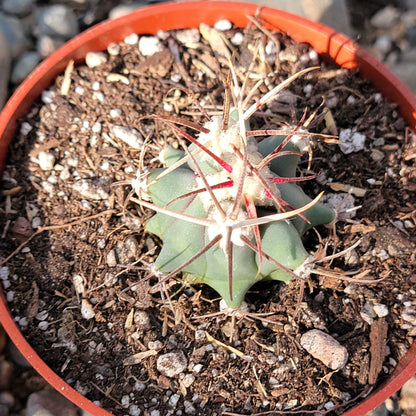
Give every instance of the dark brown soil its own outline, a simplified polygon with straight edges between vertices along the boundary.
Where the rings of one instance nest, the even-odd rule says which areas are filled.
[[[388,376],[411,343],[416,332],[415,249],[416,198],[415,137],[397,111],[396,105],[385,101],[370,84],[354,72],[319,63],[322,68],[296,80],[287,88],[291,92],[255,114],[251,121],[253,129],[297,124],[307,110],[307,119],[317,110],[308,127],[313,133],[335,133],[349,127],[367,136],[364,150],[344,155],[337,144],[314,138],[312,172],[321,172],[320,179],[306,190],[311,196],[322,190],[331,193],[336,183],[366,191],[364,196],[355,196],[356,217],[336,224],[336,252],[347,249],[361,237],[361,244],[350,253],[322,266],[337,272],[366,272],[364,279],[379,280],[371,285],[315,275],[307,281],[257,284],[247,296],[251,316],[233,319],[223,314],[209,316],[219,311],[219,297],[207,286],[188,287],[173,280],[168,285],[169,301],[151,289],[157,280],[147,279],[160,242],[144,231],[143,222],[153,214],[128,201],[130,186],[143,155],[114,136],[111,125],[135,127],[150,144],[143,160],[149,167],[166,144],[176,140],[165,124],[143,116],[173,114],[198,123],[204,120],[195,102],[203,102],[204,109],[211,114],[222,110],[224,87],[211,46],[203,39],[189,49],[178,41],[175,33],[168,34],[164,51],[145,59],[136,46],[122,43],[120,53],[94,69],[81,65],[72,70],[68,94],[61,94],[62,75],[51,88],[51,98],[40,99],[22,122],[22,128],[13,141],[2,186],[1,215],[4,243],[0,251],[3,267],[8,267],[10,306],[26,337],[46,362],[72,386],[117,416],[145,409],[152,415],[178,414],[178,410],[194,415],[241,414],[281,411],[340,413]],[[318,64],[307,45],[294,43],[284,35],[276,34],[281,51],[272,63],[257,59],[249,71],[265,79],[253,101],[297,71]],[[300,347],[300,335],[312,328],[319,328],[332,335],[348,349],[349,360],[345,368],[335,373]],[[243,79],[252,61],[253,45],[258,43],[263,51],[268,37],[252,27],[245,29],[243,46],[235,49],[236,69]],[[171,378],[159,373],[156,367],[157,356],[182,350],[188,364],[182,373]],[[307,235],[308,249],[313,253],[329,243],[328,254],[334,249],[334,237],[328,230],[319,228],[322,245],[313,231]],[[53,169],[45,171],[39,167],[38,156],[43,150],[56,156]],[[88,179],[91,193],[81,195],[77,184]],[[109,252],[118,253],[116,266],[109,261]],[[387,346],[381,336],[388,326]],[[94,313],[92,319],[85,319],[85,311]],[[227,65],[221,64],[223,76],[227,75]],[[308,157],[300,166],[306,173]],[[33,220],[42,222],[36,232]]]

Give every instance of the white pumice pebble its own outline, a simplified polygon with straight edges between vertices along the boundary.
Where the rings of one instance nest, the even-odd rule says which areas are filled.
[[[373,306],[373,309],[375,313],[378,317],[385,317],[389,314],[389,310],[387,306],[383,304],[377,304]]]
[[[314,329],[302,335],[300,343],[304,349],[316,359],[317,359],[332,370],[340,370],[345,366],[348,360],[348,350],[338,342],[338,341],[328,334],[320,330]]]
[[[116,56],[119,55],[121,48],[119,44],[113,42],[109,44],[107,48],[107,52],[112,56]]]
[[[214,28],[219,31],[226,31],[231,29],[232,28],[232,24],[230,21],[223,19],[218,21],[214,24]]]
[[[133,33],[125,37],[124,41],[125,43],[130,45],[134,45],[138,43],[139,39],[138,35],[135,33]]]
[[[85,58],[86,65],[90,68],[94,68],[103,64],[107,62],[107,56],[104,52],[100,51],[96,52],[88,52]]]
[[[115,136],[130,146],[135,149],[141,149],[143,142],[143,138],[141,134],[136,129],[129,127],[117,125],[111,125],[112,130]]]
[[[55,157],[51,152],[41,151],[38,155],[38,163],[40,168],[44,171],[48,171],[53,169],[55,162]]]
[[[230,40],[233,45],[235,46],[239,46],[243,43],[244,39],[244,37],[243,33],[239,32],[236,32],[232,37]]]
[[[149,56],[161,51],[165,49],[162,43],[157,37],[153,36],[142,36],[139,41],[139,45],[138,46],[140,53],[144,56]]]
[[[84,299],[83,299],[81,303],[81,314],[84,319],[89,320],[95,317],[95,313],[91,304],[88,300]]]
[[[349,129],[341,129],[339,136],[340,145],[339,143],[340,149],[344,154],[348,154],[353,152],[357,152],[364,149],[365,146],[366,136],[358,132],[348,128]]]

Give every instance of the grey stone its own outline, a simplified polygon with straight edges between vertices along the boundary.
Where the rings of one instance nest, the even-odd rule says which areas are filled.
[[[25,80],[29,74],[33,71],[39,62],[40,61],[40,57],[37,51],[28,51],[30,52],[23,53],[16,61],[13,66],[11,76],[11,80],[13,84],[18,84]]]
[[[10,72],[11,58],[11,53],[8,42],[7,42],[5,37],[0,30],[0,75],[1,73],[0,82],[0,110],[1,110],[8,96],[8,81]]]
[[[32,393],[27,400],[26,411],[26,416],[77,416],[77,407],[64,397],[54,390],[44,390],[38,392]]]
[[[110,19],[114,19],[128,14],[132,12],[145,5],[143,2],[133,2],[129,4],[121,4],[114,7],[109,13],[109,17]]]
[[[412,92],[416,94],[416,78],[414,75],[414,70],[416,63],[416,48],[413,48],[404,53],[400,61],[389,65],[389,67],[397,77],[403,81]]]
[[[28,48],[30,43],[26,37],[24,29],[22,23],[16,17],[8,16],[0,12],[0,30],[3,34],[8,43],[11,52],[12,58],[19,56],[22,52]]]
[[[374,44],[374,47],[384,55],[385,55],[391,51],[393,45],[393,41],[390,35],[388,34],[381,34],[376,40]]]
[[[40,11],[37,17],[37,26],[36,30],[39,35],[43,35],[58,36],[67,39],[71,38],[79,33],[79,25],[75,14],[71,8],[61,4],[57,4],[46,7]]]
[[[73,184],[73,189],[85,198],[91,200],[101,200],[108,199],[109,195],[109,185],[107,181],[103,181],[99,178],[95,180],[89,179],[81,179]]]
[[[33,0],[3,0],[2,7],[3,11],[9,14],[15,15],[19,17],[25,16],[31,13],[33,10],[35,6],[35,1]]]
[[[36,46],[38,54],[43,58],[47,57],[48,56],[54,52],[66,42],[63,39],[54,37],[55,36],[44,35],[42,35],[38,37]]]
[[[367,413],[365,416],[388,416],[389,414],[389,413],[386,407],[385,403],[383,403],[377,407],[373,410]]]
[[[118,241],[115,249],[119,264],[128,264],[133,261],[137,259],[139,251],[139,244],[134,236],[129,236],[123,241]]]
[[[406,37],[408,42],[411,47],[416,47],[416,24],[414,24],[407,28],[406,33]]]

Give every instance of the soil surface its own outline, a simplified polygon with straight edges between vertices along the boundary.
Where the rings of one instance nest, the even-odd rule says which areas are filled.
[[[139,413],[139,409],[162,414],[251,414],[318,410],[322,414],[343,412],[389,375],[414,339],[416,326],[415,263],[416,169],[413,163],[416,147],[416,137],[407,128],[397,109],[356,73],[321,62],[307,44],[296,44],[284,35],[261,32],[253,25],[243,30],[242,46],[233,46],[215,34],[216,47],[232,48],[239,82],[250,72],[248,83],[253,86],[259,78],[264,79],[250,102],[255,102],[276,85],[303,68],[318,65],[322,68],[296,79],[278,99],[256,112],[250,121],[252,129],[297,125],[306,111],[303,125],[318,135],[309,137],[313,156],[310,171],[306,154],[299,175],[319,174],[318,179],[303,189],[312,197],[323,189],[327,194],[338,193],[341,202],[351,201],[356,208],[347,212],[341,204],[335,235],[323,226],[306,234],[305,243],[309,251],[318,255],[347,252],[331,261],[323,261],[319,266],[337,277],[318,275],[285,283],[259,283],[246,296],[250,311],[232,316],[219,312],[219,296],[207,286],[188,286],[173,278],[159,292],[156,277],[149,278],[161,241],[145,232],[143,224],[153,213],[129,201],[132,181],[141,165],[157,166],[159,152],[169,144],[178,145],[170,127],[147,116],[178,117],[200,123],[205,121],[198,104],[210,115],[222,112],[228,64],[203,37],[183,42],[184,32],[169,33],[163,40],[164,50],[148,57],[141,55],[136,44],[121,43],[119,53],[115,45],[102,64],[93,68],[82,65],[59,77],[26,116],[12,145],[2,186],[1,217],[6,244],[1,250],[3,280],[8,280],[7,296],[14,315],[26,337],[47,363],[72,386],[116,415]],[[314,327],[330,334],[347,349],[349,358],[345,368],[335,372],[307,353],[300,345],[300,336]],[[366,136],[364,149],[344,154],[333,140],[327,140],[322,134],[338,135],[347,128]],[[129,145],[116,135],[117,125],[135,129],[137,145]],[[222,33],[230,40],[240,30],[234,28]],[[167,369],[162,369],[160,357],[168,359]],[[360,244],[347,251],[360,239]]]

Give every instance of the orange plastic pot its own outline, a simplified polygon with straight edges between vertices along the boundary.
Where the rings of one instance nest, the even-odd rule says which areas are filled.
[[[244,3],[213,1],[165,3],[144,8],[118,19],[101,23],[74,38],[41,63],[20,86],[8,102],[0,115],[0,170],[2,170],[8,147],[17,126],[17,121],[30,107],[33,102],[52,82],[55,77],[63,71],[70,60],[82,61],[87,52],[105,49],[110,42],[120,41],[133,32],[140,34],[154,34],[159,30],[166,30],[196,27],[202,22],[211,25],[221,19],[228,19],[238,26],[245,26],[249,21],[246,15],[253,15],[258,11],[259,5]],[[258,15],[271,28],[288,33],[294,40],[310,43],[321,56],[344,67],[359,69],[363,77],[371,80],[376,88],[388,98],[398,104],[402,114],[412,128],[416,128],[416,98],[400,80],[372,56],[344,35],[336,32],[331,28],[279,10],[263,7]],[[28,343],[16,325],[8,309],[7,304],[1,292],[0,301],[0,321],[19,350],[37,371],[57,390],[78,406],[94,416],[112,416],[109,412],[97,406],[76,391],[58,376],[38,355]],[[398,390],[416,371],[416,343],[414,343],[385,382],[353,408],[346,412],[344,416],[354,416],[363,415],[380,404]]]

